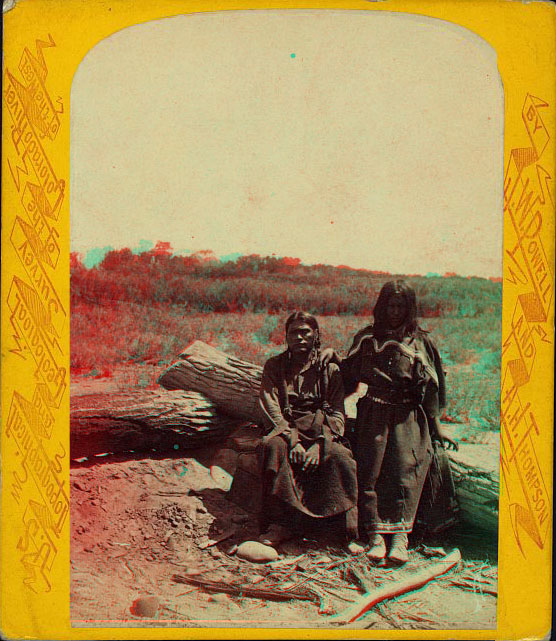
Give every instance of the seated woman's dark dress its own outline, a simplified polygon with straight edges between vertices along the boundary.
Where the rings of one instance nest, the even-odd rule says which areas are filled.
[[[267,434],[261,446],[263,482],[263,520],[290,523],[296,512],[312,517],[321,518],[352,512],[347,518],[348,536],[354,536],[356,528],[357,485],[355,461],[349,448],[344,445],[344,394],[342,377],[338,366],[331,363],[323,367],[316,352],[298,374],[292,375],[287,351],[268,360],[263,370],[260,399]],[[299,441],[307,449],[317,441],[320,445],[320,462],[314,471],[303,471],[300,464],[291,464],[289,454]]]

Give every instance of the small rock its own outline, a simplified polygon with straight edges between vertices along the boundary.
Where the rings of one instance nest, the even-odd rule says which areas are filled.
[[[222,489],[227,492],[230,488],[232,483],[233,477],[221,467],[213,464],[210,468],[210,475],[215,483]]]
[[[205,514],[209,511],[207,509],[204,505],[200,505],[196,507],[198,513]]]
[[[196,507],[194,506],[189,506],[186,510],[186,515],[189,520],[189,525],[197,523],[196,522],[197,518],[197,514]]]
[[[209,553],[213,558],[218,559],[222,557],[222,553],[221,551],[214,547],[210,548],[209,549]]]
[[[159,598],[155,596],[144,596],[135,600],[130,608],[130,611],[133,615],[148,618],[154,618],[159,608]]]
[[[100,500],[98,499],[94,499],[91,501],[91,505],[96,506],[100,505]]]
[[[169,536],[165,543],[166,547],[169,551],[176,551],[176,542],[174,536]]]
[[[85,492],[89,492],[90,490],[82,483],[76,480],[74,481],[73,482],[73,486],[77,489]]]
[[[229,597],[227,594],[223,593],[215,593],[217,594],[213,594],[210,598],[209,601],[221,604],[225,604],[229,603]]]
[[[236,553],[238,549],[238,545],[237,544],[233,544],[227,551],[228,556],[232,556]]]
[[[278,556],[277,550],[270,546],[265,545],[256,541],[246,541],[239,545],[236,553],[236,557],[249,561],[257,563],[265,563],[277,560]]]

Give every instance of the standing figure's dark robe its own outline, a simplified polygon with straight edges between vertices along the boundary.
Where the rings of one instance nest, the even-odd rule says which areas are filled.
[[[391,333],[377,338],[371,325],[358,333],[348,354],[341,366],[346,393],[351,394],[361,381],[368,386],[366,395],[358,401],[355,429],[355,450],[358,474],[359,494],[359,529],[361,534],[408,533],[412,531],[419,502],[433,453],[428,422],[438,415],[445,402],[444,377],[439,353],[428,335],[420,329],[410,336],[401,336]]]
[[[293,375],[290,369],[288,351],[268,360],[264,367],[260,392],[260,402],[267,434],[261,446],[261,459],[263,482],[263,511],[267,510],[267,517],[274,519],[277,506],[285,509],[285,513],[295,511],[311,517],[328,517],[352,511],[351,530],[356,527],[353,523],[353,510],[356,518],[357,492],[356,464],[350,449],[343,444],[344,422],[344,393],[342,376],[337,365],[333,364],[322,366],[316,353],[298,374]],[[302,471],[301,465],[290,463],[289,452],[299,441],[307,450],[314,443],[320,444],[320,463],[314,471]]]

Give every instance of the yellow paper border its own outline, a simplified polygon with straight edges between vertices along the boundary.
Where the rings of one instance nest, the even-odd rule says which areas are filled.
[[[1,631],[7,638],[80,639],[248,638],[511,639],[546,637],[551,625],[553,382],[554,203],[556,83],[556,14],[552,3],[497,0],[388,0],[384,2],[292,0],[158,0],[21,0],[5,14],[2,191],[2,430]],[[71,628],[69,617],[69,519],[66,514],[69,485],[69,131],[70,92],[73,75],[86,53],[99,41],[118,30],[141,22],[192,12],[267,8],[280,9],[332,9],[404,12],[444,19],[476,32],[496,50],[505,94],[505,176],[502,401],[502,458],[500,524],[498,626],[496,630],[406,631],[378,630],[296,630],[157,628]],[[38,481],[49,503],[45,511],[38,508],[39,486],[26,476],[18,458],[18,438],[25,433],[45,445],[33,455],[50,461],[50,471]],[[23,163],[12,135],[17,122],[29,154]],[[37,170],[46,190],[28,189],[26,178]],[[48,314],[41,316],[25,283],[32,283]],[[39,324],[48,342],[33,341],[35,325]],[[33,356],[23,360],[17,351],[28,343]],[[34,357],[44,370],[36,380]],[[548,517],[538,508],[541,500],[547,501]]]

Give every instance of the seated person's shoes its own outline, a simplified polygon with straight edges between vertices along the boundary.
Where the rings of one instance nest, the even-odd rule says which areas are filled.
[[[370,547],[368,552],[368,556],[371,561],[379,561],[385,558],[386,554],[386,544],[383,536],[379,534],[374,534],[370,536]]]
[[[392,537],[391,547],[388,556],[389,561],[400,565],[407,563],[409,559],[408,546],[408,536],[404,533],[395,533]]]
[[[266,545],[274,547],[280,543],[289,540],[293,538],[293,534],[286,526],[276,523],[272,523],[264,534],[259,535],[258,541],[264,545]]]

